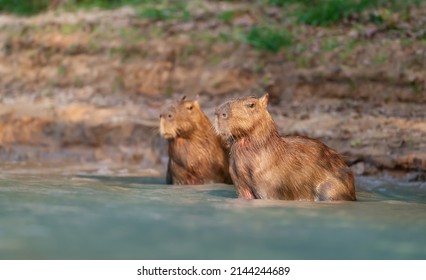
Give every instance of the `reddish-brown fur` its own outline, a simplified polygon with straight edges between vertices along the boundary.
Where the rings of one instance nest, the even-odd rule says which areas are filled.
[[[203,184],[211,182],[226,183],[232,183],[229,173],[228,154],[224,147],[222,139],[216,135],[208,118],[202,111],[199,105],[198,101],[189,101],[184,97],[166,109],[160,116],[160,132],[162,136],[168,140],[168,148],[169,158],[167,170],[167,182],[170,184],[183,184],[188,185]]]
[[[313,200],[317,201],[330,200],[356,200],[353,173],[337,152],[319,141],[304,136],[280,136],[272,118],[267,110],[268,94],[260,98],[245,98],[229,101],[216,108],[216,121],[215,125],[217,132],[231,143],[230,162],[230,173],[239,196],[248,199]]]

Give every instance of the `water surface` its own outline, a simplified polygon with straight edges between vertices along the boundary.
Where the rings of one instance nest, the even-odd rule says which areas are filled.
[[[357,178],[357,202],[322,203],[309,202],[245,200],[237,199],[233,186],[224,185],[184,186],[165,185],[162,178],[75,175],[28,175],[10,174],[0,176],[0,259],[7,259],[426,259],[426,183],[400,183],[363,177]]]

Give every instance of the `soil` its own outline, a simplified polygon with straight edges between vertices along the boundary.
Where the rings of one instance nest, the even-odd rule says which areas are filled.
[[[159,112],[167,103],[183,95],[192,96],[199,95],[201,106],[211,118],[215,107],[229,98],[252,95],[261,96],[267,90],[272,97],[271,112],[283,134],[303,134],[323,141],[343,154],[357,175],[385,175],[402,176],[407,180],[426,180],[426,34],[419,33],[426,26],[426,6],[415,9],[405,21],[398,22],[397,29],[378,28],[367,24],[363,25],[343,24],[331,27],[292,26],[296,39],[293,45],[276,53],[261,52],[238,40],[216,40],[215,36],[235,26],[247,27],[256,22],[252,18],[253,12],[240,3],[210,3],[191,21],[156,21],[139,18],[134,10],[128,7],[110,11],[79,11],[72,13],[52,12],[29,18],[0,15],[0,157],[4,165],[17,164],[35,164],[45,166],[95,164],[110,166],[134,166],[158,175],[165,175],[167,155],[166,143],[158,134]],[[214,14],[226,9],[237,9],[241,12],[230,24],[214,20]],[[264,13],[279,13],[282,11],[270,9]]]

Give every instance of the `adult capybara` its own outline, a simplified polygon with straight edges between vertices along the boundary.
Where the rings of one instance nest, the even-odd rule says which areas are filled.
[[[338,153],[319,141],[303,136],[280,136],[273,120],[267,109],[268,101],[268,93],[259,99],[251,97],[231,100],[217,107],[215,112],[216,116],[215,126],[218,134],[228,140],[231,145],[230,158],[230,173],[239,196],[248,199],[313,200],[317,201],[332,200],[356,200],[354,184],[354,175]]]
[[[223,140],[215,133],[211,123],[206,115],[203,113],[197,100],[191,101],[184,97],[167,108],[160,116],[160,133],[164,138],[168,139],[168,150],[169,158],[167,170],[167,183],[172,184],[181,184],[188,185],[203,184],[212,182],[225,183],[232,183],[229,173],[228,155]]]

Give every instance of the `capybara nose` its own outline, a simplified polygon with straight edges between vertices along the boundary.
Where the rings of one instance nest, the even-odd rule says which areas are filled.
[[[228,111],[229,109],[229,105],[228,103],[220,105],[217,109],[216,107],[215,113],[218,118],[224,119],[228,119],[229,115]]]
[[[174,114],[171,112],[165,112],[160,114],[160,118],[165,118],[169,120],[172,120],[174,118]]]

